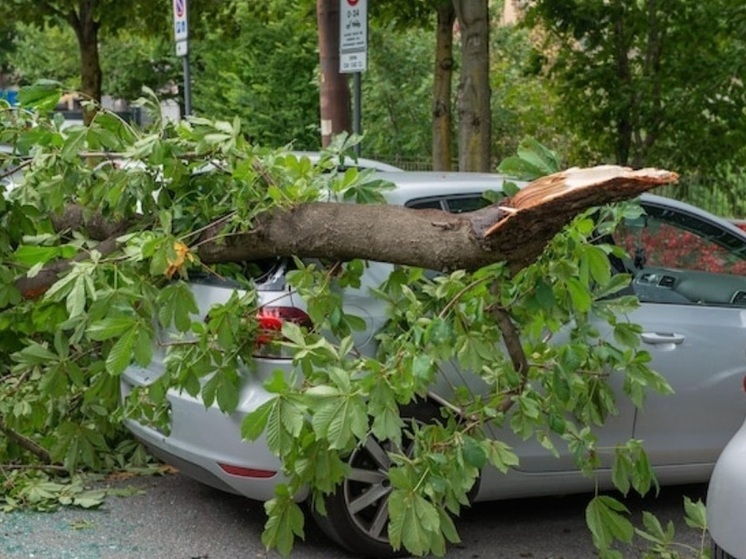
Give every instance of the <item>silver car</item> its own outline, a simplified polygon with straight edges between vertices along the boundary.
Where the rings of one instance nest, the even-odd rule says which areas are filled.
[[[717,461],[708,487],[707,502],[708,525],[713,544],[713,559],[746,559],[746,421],[724,449]],[[742,388],[746,391],[746,379]]]
[[[684,203],[647,194],[640,199],[647,214],[618,228],[613,242],[626,247],[631,259],[625,266],[635,275],[631,287],[642,304],[628,319],[643,327],[642,341],[653,358],[652,367],[664,375],[675,390],[675,396],[649,395],[644,410],[637,410],[627,398],[619,398],[619,412],[599,431],[599,446],[612,446],[634,437],[643,440],[661,485],[707,481],[716,458],[744,417],[746,408],[740,394],[746,365],[746,233],[730,223]],[[263,439],[251,442],[241,440],[240,427],[244,416],[272,397],[262,386],[277,368],[291,370],[291,361],[278,355],[259,355],[254,370],[244,371],[239,410],[227,416],[214,406],[206,407],[200,399],[172,390],[169,395],[171,414],[168,435],[129,419],[126,426],[156,456],[180,469],[183,473],[216,488],[259,500],[272,499],[275,485],[283,479],[279,458],[270,453]],[[385,523],[380,513],[385,510],[388,486],[380,480],[388,467],[387,455],[374,440],[349,457],[354,478],[344,482],[338,501],[327,509],[330,516],[318,519],[323,530],[345,548],[364,556],[390,554]],[[534,441],[506,436],[520,458],[520,465],[505,475],[494,469],[485,469],[472,499],[479,501],[590,491],[598,480],[590,480],[578,472],[566,448],[555,458]],[[389,203],[416,208],[435,208],[453,212],[468,211],[485,206],[484,191],[501,191],[504,178],[491,174],[383,173],[379,176],[397,186],[386,194]],[[386,320],[385,303],[371,296],[369,290],[380,285],[394,267],[383,263],[369,263],[359,288],[344,292],[346,311],[364,318],[368,328],[355,339],[360,352],[372,353],[376,351],[374,334]],[[286,262],[279,260],[264,268],[254,279],[264,305],[258,319],[272,325],[283,320],[304,321],[304,301],[285,284]],[[130,366],[121,378],[124,398],[136,387],[150,384],[163,373],[166,354],[160,344],[149,367]],[[203,316],[214,304],[227,301],[237,286],[224,283],[194,281],[193,286]],[[447,385],[469,382],[467,376],[454,369]],[[601,469],[601,486],[611,487],[611,469]]]

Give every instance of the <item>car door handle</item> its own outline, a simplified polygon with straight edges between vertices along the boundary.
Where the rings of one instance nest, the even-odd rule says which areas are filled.
[[[642,340],[646,343],[655,345],[666,344],[680,344],[684,341],[685,337],[684,335],[673,333],[653,333],[645,332],[641,334]]]

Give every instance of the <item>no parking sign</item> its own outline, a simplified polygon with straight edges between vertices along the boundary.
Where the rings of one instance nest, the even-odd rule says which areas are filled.
[[[174,34],[176,45],[176,52],[177,56],[185,56],[188,52],[188,33],[187,10],[187,0],[172,0],[174,19]]]
[[[367,0],[340,0],[340,73],[356,73],[365,71],[367,66]]]

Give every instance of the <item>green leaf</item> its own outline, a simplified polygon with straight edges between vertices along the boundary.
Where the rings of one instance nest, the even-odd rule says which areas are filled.
[[[51,351],[46,347],[35,342],[31,342],[19,352],[18,357],[19,361],[30,364],[42,364],[53,361],[59,360],[59,356]]]
[[[666,544],[668,539],[666,531],[664,531],[660,522],[654,515],[647,511],[643,511],[643,525],[647,531],[635,530],[638,534],[649,541],[659,544]],[[669,523],[669,527],[673,527],[673,525]]]
[[[102,341],[120,336],[126,332],[133,330],[137,327],[138,320],[134,317],[126,316],[116,317],[106,318],[92,323],[86,332],[90,339],[97,341]]]
[[[143,367],[147,366],[152,361],[154,337],[151,329],[139,324],[137,330],[137,341],[134,347],[134,361],[139,365]]]
[[[90,490],[78,494],[73,497],[72,502],[73,505],[86,509],[96,508],[102,505],[106,496],[106,490]]]
[[[36,108],[41,112],[45,112],[53,110],[59,102],[63,89],[62,85],[58,82],[50,80],[40,80],[31,86],[21,88],[18,93],[18,101],[21,106],[28,108]]]
[[[134,346],[137,340],[137,330],[133,328],[122,335],[112,347],[106,359],[106,371],[113,376],[117,376],[121,374],[130,363],[132,359],[134,350]]]
[[[613,332],[614,338],[619,345],[631,348],[635,348],[640,346],[641,342],[640,334],[641,332],[639,325],[622,322],[615,324]]]
[[[406,550],[415,555],[423,555],[430,550],[433,536],[427,527],[439,524],[439,517],[437,509],[414,492],[396,489],[390,494],[388,503],[390,518],[388,534],[392,547],[396,550],[403,546]]]
[[[266,438],[271,451],[278,456],[284,456],[291,453],[302,430],[305,418],[303,409],[295,401],[291,400],[284,396],[275,399],[266,428]]]
[[[566,279],[566,283],[573,305],[577,311],[583,313],[589,311],[591,306],[592,300],[589,292],[586,286],[579,280],[571,277]]]
[[[54,246],[42,246],[22,245],[13,253],[13,259],[20,264],[27,266],[33,266],[39,264],[44,264],[54,259],[61,257],[62,251],[60,247]]]
[[[603,250],[598,247],[591,245],[584,245],[582,258],[583,257],[587,260],[591,276],[595,282],[601,285],[605,285],[610,281],[611,275],[611,271],[609,258]]]
[[[559,171],[561,164],[557,155],[537,141],[531,138],[525,138],[519,145],[517,152],[517,156],[508,157],[503,160],[498,167],[498,172],[520,179],[534,180]]]
[[[359,440],[365,437],[368,427],[366,406],[359,396],[340,394],[331,398],[326,398],[323,403],[317,406],[312,419],[312,424],[318,437],[328,439],[330,449],[341,449],[348,448],[356,436]]]
[[[586,508],[586,522],[593,536],[594,543],[601,549],[607,549],[617,540],[626,543],[630,543],[635,532],[632,523],[619,513],[630,513],[624,505],[614,498],[602,495],[594,497]]]
[[[272,414],[273,408],[277,398],[273,399],[266,401],[244,418],[241,425],[241,432],[242,438],[252,441],[256,440],[263,432]]]
[[[615,455],[615,460],[612,469],[612,480],[616,488],[620,490],[622,494],[626,496],[631,486],[630,480],[632,473],[631,463],[627,454],[618,450]]]
[[[296,536],[304,540],[304,515],[299,506],[288,496],[274,498],[264,504],[268,517],[262,536],[262,543],[268,548],[276,548],[282,555],[286,556],[290,554]]]
[[[74,318],[83,314],[85,310],[86,296],[86,292],[85,279],[83,275],[78,275],[66,299],[66,306],[68,313],[70,319]]]
[[[701,500],[693,501],[688,497],[684,496],[685,520],[687,525],[693,528],[701,530],[707,530],[707,521],[706,508],[704,504]]]
[[[218,386],[217,395],[217,400],[219,408],[225,413],[231,413],[237,409],[239,398],[238,387],[231,382],[225,381]]]
[[[225,413],[232,413],[236,408],[238,404],[238,386],[239,378],[233,367],[229,365],[228,367],[223,367],[216,371],[202,387],[202,396],[206,406],[211,406],[216,400],[220,410]]]
[[[511,467],[517,467],[519,464],[519,460],[517,456],[510,446],[503,442],[498,440],[487,440],[487,456],[490,463],[504,473]]]
[[[463,452],[465,461],[470,465],[480,469],[484,467],[487,462],[488,458],[487,452],[484,445],[471,437],[464,437],[464,448]]]
[[[544,281],[540,279],[537,282],[534,293],[534,297],[541,308],[547,310],[552,308],[556,304],[553,289]]]

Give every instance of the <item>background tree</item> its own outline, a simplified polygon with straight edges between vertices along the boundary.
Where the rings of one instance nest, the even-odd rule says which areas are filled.
[[[320,146],[319,104],[318,37],[313,3],[308,2],[289,5],[285,2],[247,2],[230,1],[215,7],[223,13],[220,26],[207,21],[204,37],[192,43],[193,105],[197,114],[218,118],[232,119],[235,115],[242,119],[246,134],[261,145],[280,146],[292,143],[296,149],[314,150]]]
[[[363,101],[363,129],[364,137],[360,147],[365,154],[390,161],[394,163],[416,161],[428,166],[431,143],[431,119],[430,104],[433,92],[432,62],[433,56],[431,31],[419,27],[397,30],[394,23],[370,23],[369,35],[368,70],[362,75]]]
[[[421,75],[422,65],[426,65],[428,69],[427,75],[430,82],[430,113],[431,141],[430,154],[433,170],[452,170],[454,148],[453,113],[454,102],[452,88],[456,67],[454,52],[454,26],[456,15],[453,0],[421,0],[405,3],[386,0],[372,3],[372,14],[375,19],[385,22],[379,25],[387,26],[389,21],[391,30],[406,34],[418,29],[428,33],[434,31],[434,52],[433,41],[422,36],[417,38],[435,54],[424,58],[416,58],[418,48],[414,45],[410,45],[412,58],[416,63],[410,65],[409,71],[414,71],[409,78],[400,82],[409,84]]]
[[[133,100],[140,96],[144,85],[158,91],[165,84],[178,80],[181,75],[181,66],[173,51],[173,43],[154,37],[143,36],[126,31],[103,38],[100,45],[102,72],[102,92],[112,97]],[[49,25],[38,27],[22,23],[16,23],[12,50],[6,54],[7,63],[15,77],[16,85],[29,85],[41,79],[58,81],[71,90],[79,91],[81,87],[79,60],[70,54],[76,51],[77,40],[70,27]]]
[[[489,71],[489,58],[490,14],[488,0],[454,0],[455,11],[458,19],[461,43],[461,59],[460,74],[457,98],[458,114],[459,169],[463,171],[491,171],[490,151],[491,117]]]
[[[76,56],[70,56],[77,50],[77,43],[74,33],[67,27],[62,27],[46,25],[40,27],[18,22],[14,26],[14,34],[13,49],[5,55],[6,60],[14,75],[18,85],[29,85],[41,79],[55,80],[63,84],[68,88],[76,90],[80,88],[80,63]]]
[[[352,132],[351,100],[347,76],[340,73],[339,68],[340,61],[339,56],[340,35],[339,37],[340,17],[339,0],[316,0],[316,14],[317,18],[320,74],[320,108],[321,142],[322,146],[328,146],[334,136],[343,132]]]
[[[172,12],[161,5],[146,1],[118,2],[111,0],[6,0],[0,4],[0,20],[21,22],[41,28],[46,26],[67,27],[72,29],[76,37],[80,74],[80,91],[84,96],[97,102],[101,101],[103,77],[99,47],[102,39],[100,32],[105,37],[116,34],[124,28],[138,29],[140,33],[166,36],[172,32]],[[191,0],[189,6],[190,16],[199,19],[201,0]],[[83,116],[88,122],[93,115],[87,113]]]
[[[571,153],[575,143],[584,141],[576,135],[571,138],[560,123],[559,117],[555,114],[560,104],[559,96],[542,71],[542,58],[540,52],[536,50],[533,30],[522,25],[504,24],[493,27],[491,35],[490,80],[492,95],[492,158],[499,161],[515,153],[521,141],[528,137],[538,139],[545,145],[560,153]]]
[[[653,162],[685,170],[710,170],[721,160],[742,160],[744,143],[746,130],[742,114],[745,104],[743,42],[736,30],[744,19],[742,3],[730,0],[663,2],[652,0],[637,2],[594,0],[588,1],[540,0],[532,4],[527,21],[546,30],[546,42],[542,48],[562,102],[558,107],[564,127],[576,134],[581,151],[573,155],[578,162],[606,160],[639,166]]]
[[[435,55],[433,81],[432,108],[432,158],[433,170],[449,171],[452,167],[453,154],[452,145],[453,124],[452,111],[452,79],[454,71],[453,40],[454,25],[456,17],[455,8],[451,0],[445,0],[436,3],[435,46]]]

